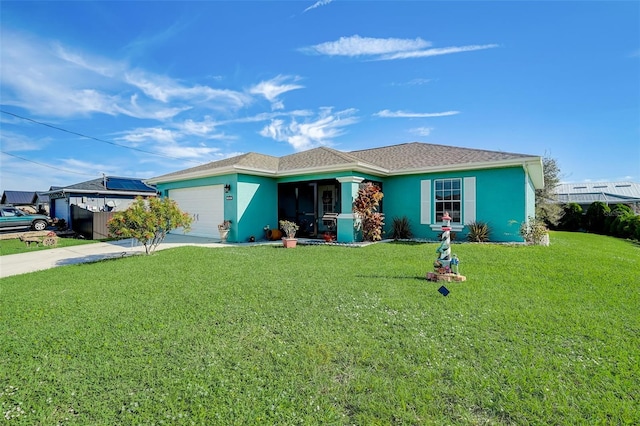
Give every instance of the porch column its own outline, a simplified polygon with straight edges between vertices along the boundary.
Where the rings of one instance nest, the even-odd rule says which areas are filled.
[[[358,194],[359,184],[365,179],[357,176],[350,176],[337,178],[341,185],[341,211],[337,218],[337,242],[356,242],[356,235],[354,227],[356,218],[353,212],[353,203]]]

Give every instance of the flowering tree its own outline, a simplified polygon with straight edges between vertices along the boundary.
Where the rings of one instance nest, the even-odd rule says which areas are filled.
[[[147,198],[137,197],[127,210],[115,213],[107,224],[110,235],[119,238],[135,238],[143,244],[147,255],[151,254],[164,239],[170,230],[182,227],[186,233],[190,228],[192,220],[189,214],[181,211],[174,200],[167,198]]]
[[[383,198],[383,194],[378,186],[368,181],[360,186],[357,197],[354,202],[353,210],[359,217],[361,221],[360,225],[363,235],[364,241],[378,241],[382,239],[382,227],[384,224],[382,214],[378,212],[379,202]]]

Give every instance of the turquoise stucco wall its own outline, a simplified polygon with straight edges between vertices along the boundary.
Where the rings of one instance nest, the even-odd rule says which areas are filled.
[[[385,178],[348,171],[331,174],[314,174],[276,179],[265,177],[237,174],[187,180],[178,182],[159,184],[158,189],[163,196],[170,189],[230,183],[231,193],[225,194],[224,207],[225,219],[232,219],[232,228],[229,237],[229,242],[245,242],[252,236],[259,240],[264,237],[263,228],[267,224],[273,229],[278,227],[278,183],[320,180],[349,176],[357,176],[381,182],[383,186],[383,212],[386,218],[385,232],[390,235],[392,221],[394,217],[408,216],[415,238],[436,240],[439,230],[433,231],[429,225],[420,224],[420,186],[422,180],[429,179],[433,182],[435,179],[476,177],[476,220],[489,223],[491,231],[490,241],[523,241],[518,232],[520,224],[535,213],[535,195],[533,185],[522,167],[505,168],[400,176]],[[459,241],[466,240],[466,228],[456,236]]]
[[[414,237],[422,239],[436,239],[440,230],[433,231],[429,225],[420,224],[420,182],[428,178],[433,182],[435,179],[476,177],[476,220],[488,223],[492,232],[490,236],[492,241],[522,241],[518,232],[520,223],[526,219],[527,211],[527,180],[523,168],[518,167],[496,169],[478,170],[390,177],[383,182],[385,223],[385,231],[390,235],[393,218],[405,216],[410,220]],[[458,241],[466,240],[467,230],[463,229],[457,236]],[[434,207],[432,202],[432,212]]]
[[[278,195],[277,182],[271,178],[246,175],[238,175],[237,190],[237,199],[235,215],[236,219],[237,227],[236,241],[245,242],[253,235],[257,241],[264,238],[264,226],[269,225],[271,229],[278,229],[278,210],[277,212]]]
[[[248,241],[249,237],[253,236],[258,240],[263,238],[264,234],[263,227],[268,224],[273,228],[277,228],[277,183],[271,178],[238,174],[193,179],[168,183],[158,184],[157,188],[164,197],[172,189],[211,185],[230,184],[231,188],[230,192],[225,194],[224,205],[224,218],[232,222],[231,230],[228,238],[228,242],[243,242]]]

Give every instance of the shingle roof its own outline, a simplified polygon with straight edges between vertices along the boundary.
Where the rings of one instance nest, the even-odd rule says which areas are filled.
[[[409,143],[350,152],[350,154],[362,160],[385,168],[391,171],[418,169],[443,166],[476,163],[483,163],[517,159],[525,157],[535,158],[535,156],[520,154],[464,148],[441,145],[413,142]]]
[[[414,142],[377,148],[345,152],[326,147],[320,147],[284,156],[279,158],[255,153],[249,153],[152,178],[149,182],[166,182],[175,179],[239,172],[243,169],[253,169],[274,174],[326,168],[337,168],[341,166],[352,169],[357,167],[365,169],[376,170],[383,174],[401,171],[422,170],[440,167],[491,163],[514,160],[534,160],[540,157],[531,155],[446,146],[441,145]]]
[[[208,170],[224,169],[232,167],[238,167],[261,170],[275,172],[278,170],[278,164],[279,160],[277,157],[251,152],[229,158],[212,162],[198,166],[174,172],[160,176],[160,178],[165,178],[178,177],[182,175],[204,172]]]
[[[319,147],[317,148],[281,157],[278,166],[278,171],[284,171],[309,169],[332,166],[343,164],[352,164],[357,163],[361,160],[350,154],[326,147]]]

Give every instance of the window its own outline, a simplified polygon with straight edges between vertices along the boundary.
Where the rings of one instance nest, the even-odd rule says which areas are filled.
[[[436,222],[441,222],[445,211],[449,213],[452,223],[461,223],[461,206],[462,200],[461,196],[462,184],[462,179],[447,179],[435,180],[434,194]]]
[[[432,180],[428,179],[420,181],[420,224],[428,225],[435,231],[440,230],[442,225],[442,216],[446,210],[452,218],[451,225],[454,230],[459,231],[463,229],[463,225],[476,221],[476,179],[473,175],[469,177]]]

